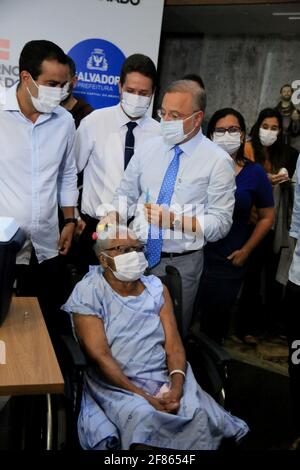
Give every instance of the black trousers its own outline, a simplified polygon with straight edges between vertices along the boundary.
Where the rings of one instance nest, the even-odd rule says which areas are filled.
[[[242,293],[239,302],[237,317],[237,332],[241,337],[250,334],[255,335],[267,332],[275,332],[283,318],[283,299],[284,287],[276,281],[276,276],[280,255],[273,252],[273,246],[274,234],[271,230],[249,257],[247,270],[244,281]]]
[[[245,267],[241,268],[233,266],[232,262],[212,250],[204,248],[204,265],[196,300],[195,305],[194,319],[200,321],[200,330],[221,345],[228,334],[232,315],[232,310],[240,290],[245,272]]]
[[[71,246],[66,256],[60,258],[65,265],[65,269],[68,271],[69,281],[66,286],[66,291],[69,296],[74,286],[74,280],[78,280],[82,278],[83,275],[87,273],[89,264],[95,264],[95,258],[93,250],[93,246],[94,242],[92,238],[92,235],[96,228],[98,220],[81,213],[82,218],[87,224],[85,229],[79,238],[73,237]],[[64,218],[62,210],[58,207],[59,227],[61,232],[64,226]]]
[[[79,270],[81,274],[87,273],[90,265],[98,265],[99,263],[97,258],[93,249],[95,242],[92,237],[92,236],[96,229],[99,219],[93,218],[85,214],[81,214],[82,219],[85,221],[86,225],[85,229],[80,236],[77,244],[76,245],[77,250],[75,263]]]
[[[290,387],[293,425],[295,434],[300,437],[300,315],[299,311],[300,303],[300,286],[289,281],[286,288],[285,305],[286,318],[287,334],[289,350],[289,365]]]
[[[65,265],[62,259],[58,256],[45,261],[39,264],[34,249],[33,249],[29,265],[16,265],[16,277],[17,283],[16,296],[32,296],[37,297],[50,335],[52,339],[61,333],[66,331],[70,331],[70,321],[68,315],[60,309],[61,305],[66,301],[65,292],[65,284],[66,280]]]

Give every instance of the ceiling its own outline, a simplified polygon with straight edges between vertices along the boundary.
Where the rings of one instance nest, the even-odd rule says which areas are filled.
[[[234,35],[238,34],[257,35],[300,35],[300,0],[299,3],[271,5],[239,5],[207,6],[165,6],[162,31],[166,33],[203,34],[219,34]],[[289,19],[289,17],[297,17],[298,19]],[[280,13],[275,15],[272,13]]]

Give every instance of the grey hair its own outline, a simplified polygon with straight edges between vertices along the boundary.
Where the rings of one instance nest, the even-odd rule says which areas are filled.
[[[178,92],[191,93],[193,98],[194,105],[196,109],[194,110],[200,110],[204,112],[206,108],[206,93],[204,89],[199,86],[199,84],[191,80],[187,80],[183,79],[184,80],[178,80],[173,82],[169,85],[165,91],[165,93],[171,93]]]
[[[117,225],[113,224],[102,231],[98,232],[98,237],[94,245],[94,250],[97,257],[104,251],[109,248],[110,241],[119,238],[126,238],[129,236],[134,239],[137,239],[135,232],[125,225]]]

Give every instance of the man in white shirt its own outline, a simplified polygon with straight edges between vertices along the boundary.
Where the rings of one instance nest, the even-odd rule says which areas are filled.
[[[83,177],[83,189],[81,207],[81,214],[83,221],[79,223],[81,231],[84,228],[80,238],[81,256],[85,263],[81,268],[87,270],[89,264],[98,264],[98,261],[92,249],[93,243],[92,236],[100,217],[104,215],[107,208],[111,201],[124,173],[126,167],[135,150],[142,142],[160,133],[158,122],[146,115],[156,86],[156,67],[150,58],[141,54],[133,54],[126,59],[121,69],[119,87],[120,101],[118,105],[97,110],[85,118],[81,123],[77,132],[76,141],[76,156],[78,173],[84,170]]]
[[[183,302],[182,335],[186,336],[192,315],[194,301],[197,291],[203,263],[203,246],[206,241],[215,241],[227,235],[232,223],[232,216],[235,200],[235,175],[232,160],[227,153],[204,136],[201,131],[201,124],[203,119],[206,101],[205,91],[190,80],[180,80],[170,85],[165,93],[160,111],[162,136],[149,140],[139,147],[130,162],[114,198],[113,205],[122,220],[126,220],[128,208],[137,204],[133,228],[146,245],[148,263],[152,273],[160,276],[165,274],[166,266],[171,265],[177,268],[181,274]],[[113,220],[113,211],[100,222],[103,224]]]
[[[57,45],[49,41],[40,40],[27,43],[22,50],[19,62],[20,82],[6,92],[6,101],[0,114],[0,215],[14,217],[27,236],[27,240],[17,259],[19,266],[19,287],[22,294],[37,295],[46,320],[50,329],[55,325],[59,302],[58,293],[59,266],[58,254],[66,255],[70,247],[75,226],[74,211],[78,196],[76,168],[74,154],[75,127],[71,115],[59,105],[67,92],[69,71],[66,55]],[[59,235],[57,206],[58,202],[63,211],[66,222]]]

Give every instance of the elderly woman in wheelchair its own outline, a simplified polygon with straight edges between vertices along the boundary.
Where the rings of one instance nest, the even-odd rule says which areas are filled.
[[[91,361],[86,373],[80,414],[78,421],[79,440],[84,449],[152,449],[157,448],[186,450],[217,449],[223,438],[231,438],[237,441],[249,431],[246,423],[225,411],[197,384],[190,366],[186,361],[184,349],[177,328],[169,292],[157,277],[142,275],[148,266],[140,243],[132,231],[124,226],[113,226],[99,233],[95,248],[100,263],[99,267],[91,267],[90,271],[76,286],[63,309],[71,314],[77,338]]]

